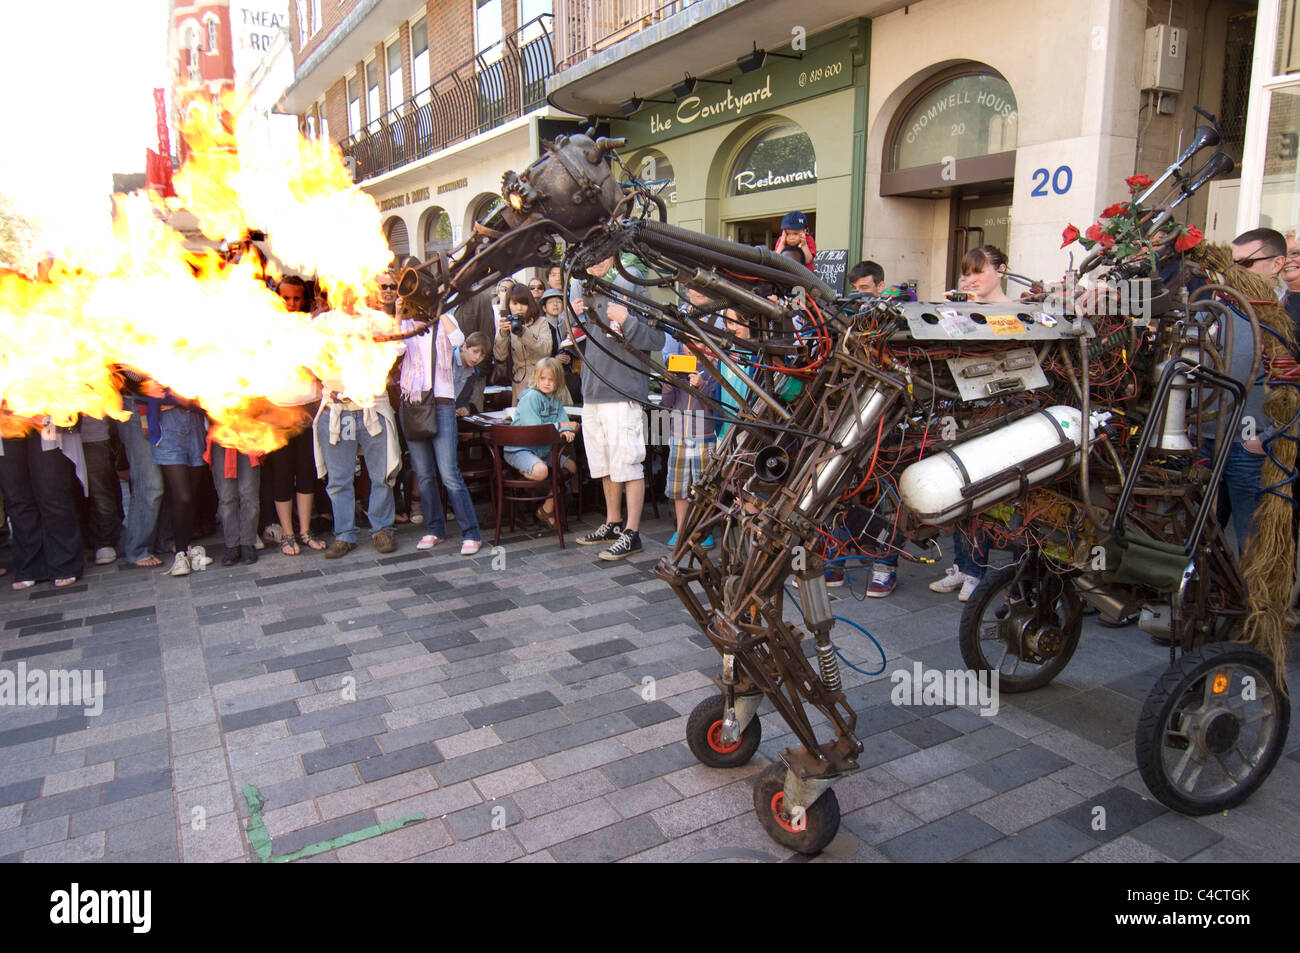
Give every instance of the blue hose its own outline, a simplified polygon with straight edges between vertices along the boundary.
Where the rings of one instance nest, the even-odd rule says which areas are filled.
[[[833,616],[834,619],[856,628],[870,639],[880,653],[882,659],[880,667],[873,671],[867,671],[856,666],[845,657],[838,648],[834,648],[835,653],[845,664],[858,673],[869,676],[879,675],[885,670],[887,663],[886,654],[880,644],[870,632],[860,625],[850,620],[837,616]],[[796,596],[787,588],[783,587],[786,594],[799,608],[802,616],[802,608]]]

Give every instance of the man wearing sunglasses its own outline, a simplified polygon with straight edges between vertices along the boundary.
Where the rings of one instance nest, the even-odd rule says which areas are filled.
[[[1270,228],[1256,228],[1240,235],[1231,243],[1234,263],[1275,284],[1287,258],[1287,243],[1285,237],[1279,232]],[[1283,295],[1278,288],[1279,298]]]

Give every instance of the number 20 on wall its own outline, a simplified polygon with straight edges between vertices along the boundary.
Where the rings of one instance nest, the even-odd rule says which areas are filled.
[[[1036,187],[1030,193],[1031,197],[1047,197],[1049,181],[1053,192],[1059,195],[1064,195],[1071,189],[1073,175],[1071,168],[1067,165],[1058,166],[1051,174],[1047,168],[1036,169],[1031,175]]]

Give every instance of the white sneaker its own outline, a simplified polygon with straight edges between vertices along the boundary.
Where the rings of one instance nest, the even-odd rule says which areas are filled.
[[[422,514],[417,512],[410,515],[410,521],[412,525],[420,525],[424,523],[424,518]]]
[[[964,574],[964,578],[958,598],[962,602],[967,602],[981,581],[979,578]]]
[[[188,561],[191,568],[195,570],[202,571],[213,562],[212,558],[207,556],[204,546],[190,546],[187,552]]]
[[[95,565],[107,565],[116,561],[116,551],[111,547],[100,547],[95,552],[94,559]]]
[[[263,530],[262,537],[271,542],[278,543],[282,541],[283,535],[283,530],[279,523],[271,523]]]
[[[171,576],[185,576],[190,574],[191,568],[189,560],[186,553],[178,552],[175,555],[172,567],[166,573]]]
[[[940,593],[947,593],[955,591],[962,587],[967,577],[953,564],[948,568],[944,577],[929,584],[929,590]]]

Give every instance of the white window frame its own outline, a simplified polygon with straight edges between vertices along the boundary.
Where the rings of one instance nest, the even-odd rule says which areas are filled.
[[[204,36],[207,46],[204,52],[208,54],[213,54],[219,52],[218,47],[218,19],[214,14],[209,14],[203,19]]]
[[[525,25],[543,13],[554,13],[555,0],[545,0],[546,9],[525,20],[524,7],[527,0],[516,0],[517,26],[522,29]],[[541,36],[543,32],[535,26],[525,33],[519,34],[518,41],[520,48]]]
[[[384,81],[388,94],[388,106],[390,111],[405,103],[404,88],[405,65],[402,61],[401,37],[400,32],[384,44]],[[395,96],[393,86],[393,78],[392,65],[389,59],[389,52],[395,45],[397,52],[397,87]]]
[[[483,56],[485,62],[491,63],[501,58],[503,54],[504,27],[501,18],[501,13],[503,9],[502,0],[474,0],[474,19],[475,53],[482,56],[489,45],[494,47]],[[496,37],[485,43],[480,31],[479,14],[480,7],[494,3],[497,5],[498,16],[496,22]]]
[[[312,34],[309,13],[308,0],[296,0],[296,5],[299,29],[299,50],[303,48]]]
[[[321,29],[322,21],[321,0],[311,0],[311,12],[310,35],[314,36]]]
[[[429,49],[428,23],[427,15],[418,17],[408,24],[408,33],[410,37],[411,61],[411,81],[412,91],[418,106],[428,102],[430,97],[427,91],[432,82],[432,77],[430,73],[431,53]],[[424,53],[417,56],[415,52],[414,41],[415,30],[413,26],[424,21],[425,27],[426,46]],[[420,56],[423,56],[423,63],[420,62]]]
[[[356,136],[362,131],[361,112],[361,102],[365,94],[363,74],[355,74],[357,84],[357,99],[350,98],[347,82],[345,78],[345,102],[348,118],[348,126],[349,136]],[[352,103],[356,104],[355,112]]]
[[[361,74],[362,92],[366,106],[367,128],[373,131],[379,128],[379,120],[382,114],[380,110],[381,105],[380,88],[383,81],[382,65],[373,56],[370,60],[364,62]],[[377,82],[373,87],[369,85],[369,71],[372,66],[376,68],[377,76]],[[373,88],[374,93],[373,102],[370,95]]]
[[[326,100],[323,98],[316,103],[316,113],[318,117],[318,132],[320,140],[328,142],[330,140],[328,120],[326,116]],[[346,84],[345,86],[345,98],[346,96]]]
[[[1257,22],[1244,143],[1236,227],[1237,234],[1258,226],[1262,208],[1265,165],[1268,145],[1267,138],[1273,93],[1281,90],[1300,89],[1300,73],[1278,75],[1274,73],[1274,58],[1279,36],[1279,22],[1284,0],[1259,0]]]

